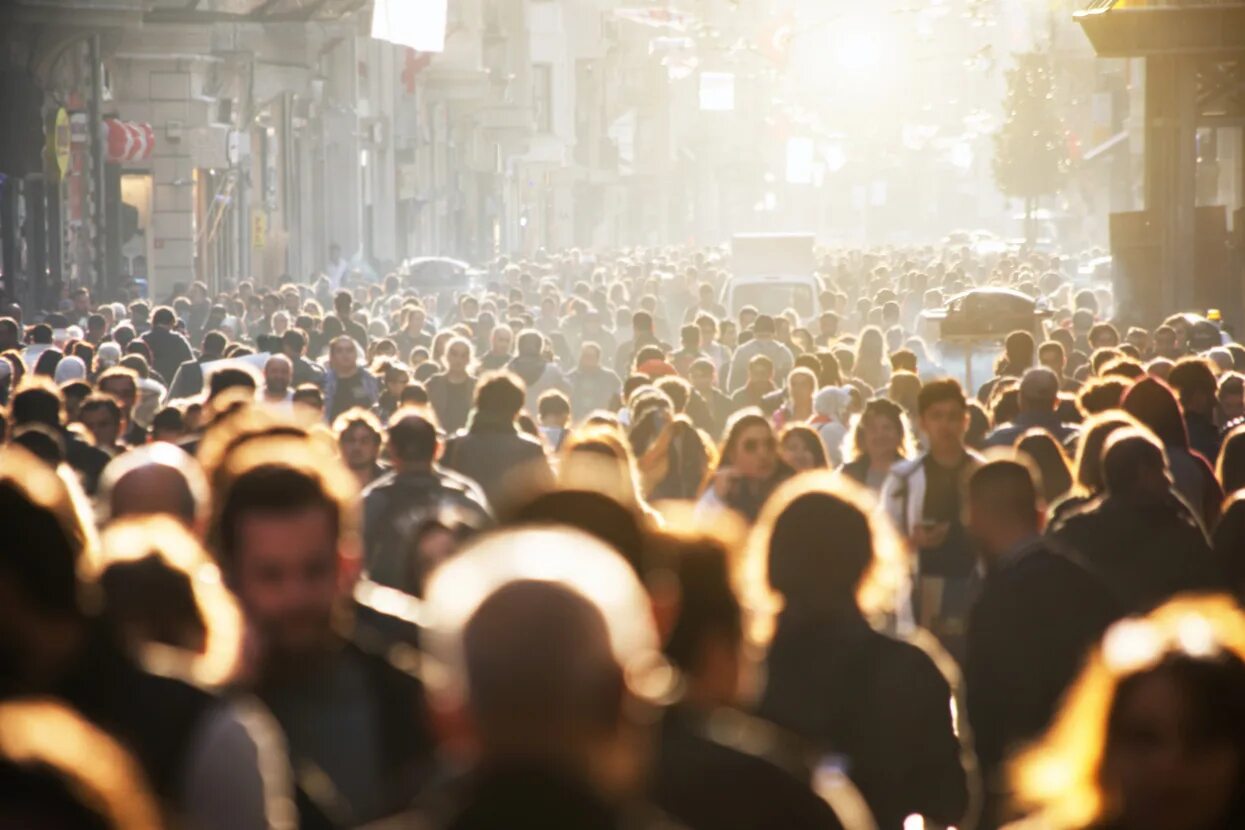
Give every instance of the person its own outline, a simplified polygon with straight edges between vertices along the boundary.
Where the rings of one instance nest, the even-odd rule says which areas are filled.
[[[517,355],[509,364],[508,371],[519,377],[525,385],[526,392],[525,407],[528,415],[536,415],[541,395],[550,390],[566,391],[566,383],[561,371],[556,363],[546,359],[543,353],[546,346],[545,336],[539,330],[527,329],[519,333],[517,340]]]
[[[572,412],[569,400],[563,392],[553,389],[542,394],[537,405],[537,421],[541,435],[553,453],[557,453],[568,435]]]
[[[918,401],[918,417],[922,433],[926,436],[928,451],[916,458],[896,464],[882,489],[881,501],[893,524],[917,549],[917,581],[913,592],[918,624],[934,633],[953,653],[962,652],[975,560],[961,519],[962,487],[974,468],[981,463],[981,457],[964,446],[968,422],[967,401],[957,380],[946,378],[923,385]]]
[[[455,337],[447,344],[445,352],[445,371],[429,378],[424,385],[441,428],[448,434],[453,435],[466,426],[470,412],[477,379],[468,371],[472,361],[472,345],[466,338]]]
[[[1225,431],[1229,428],[1245,422],[1245,374],[1235,370],[1223,374],[1219,380],[1217,391],[1217,398]]]
[[[1042,494],[1045,504],[1049,505],[1054,504],[1072,489],[1073,481],[1068,459],[1063,448],[1050,433],[1040,429],[1031,429],[1023,435],[1016,444],[1017,451],[1023,454],[1035,464],[1040,474]]]
[[[755,354],[746,365],[746,371],[740,370],[739,377],[747,380],[733,394],[731,401],[732,412],[736,412],[747,408],[757,408],[764,411],[766,399],[778,390],[774,382],[775,372],[774,362],[766,354]]]
[[[1125,395],[1121,405],[1123,409],[1151,430],[1162,443],[1176,490],[1193,509],[1205,528],[1212,528],[1217,521],[1223,498],[1223,491],[1206,459],[1192,450],[1180,405],[1173,390],[1161,380],[1147,377],[1136,382]]]
[[[1060,389],[1058,376],[1050,369],[1043,367],[1035,367],[1025,371],[1018,386],[1019,412],[1010,422],[998,426],[986,436],[987,447],[1012,447],[1022,435],[1032,429],[1040,429],[1049,433],[1062,445],[1074,440],[1077,432],[1075,426],[1061,422],[1058,411]]]
[[[801,366],[792,370],[787,377],[787,402],[775,412],[773,418],[776,429],[780,430],[788,424],[811,422],[817,415],[814,405],[814,395],[817,391],[817,378],[811,369]]]
[[[369,344],[369,339],[366,329],[358,322],[353,319],[352,313],[354,301],[350,292],[346,290],[339,290],[334,295],[333,302],[334,312],[331,318],[336,320],[340,323],[342,332],[354,341],[357,348],[366,350]]]
[[[874,326],[868,326],[861,333],[857,344],[853,366],[853,377],[872,390],[879,390],[885,388],[890,378],[890,369],[885,359],[886,355],[885,342],[881,330]]]
[[[1102,465],[1105,494],[1049,529],[1054,541],[1077,553],[1099,573],[1124,609],[1132,613],[1148,610],[1181,591],[1214,590],[1223,587],[1203,528],[1188,506],[1176,496],[1163,447],[1152,433],[1131,426],[1112,431],[1103,448]]]
[[[505,368],[513,358],[512,351],[514,339],[514,331],[509,325],[496,325],[490,335],[488,352],[479,359],[477,366],[477,372],[482,373],[496,371]]]
[[[285,734],[291,768],[304,771],[297,779],[297,806],[301,827],[356,826],[397,812],[426,784],[433,766],[433,743],[422,684],[381,654],[374,653],[356,642],[342,613],[357,565],[358,489],[346,468],[307,437],[258,435],[226,454],[213,478],[218,484],[218,506],[208,533],[215,556],[254,636],[254,645],[243,686],[265,703]]]
[[[1245,424],[1234,428],[1225,434],[1216,469],[1216,478],[1221,484],[1226,497],[1230,498],[1238,491],[1245,488]]]
[[[172,329],[177,321],[174,311],[165,305],[155,309],[152,315],[152,328],[140,338],[150,348],[153,359],[151,365],[162,378],[171,382],[181,364],[194,359],[193,350],[183,334]]]
[[[380,391],[378,380],[366,369],[359,365],[359,347],[354,339],[341,334],[330,342],[328,368],[325,376],[324,395],[326,420],[330,423],[349,409],[356,407],[370,409],[378,402]]]
[[[1110,410],[1093,417],[1083,425],[1075,462],[1075,476],[1072,488],[1060,498],[1050,503],[1049,524],[1054,525],[1102,495],[1105,491],[1101,462],[1102,452],[1107,439],[1115,430],[1129,426],[1140,427],[1139,422],[1120,410]]]
[[[262,393],[262,398],[264,402],[272,404],[285,404],[290,402],[292,395],[293,366],[289,358],[282,354],[275,354],[266,361],[264,367],[264,385]]]
[[[146,442],[146,430],[136,422],[134,414],[139,404],[139,377],[134,371],[120,364],[98,375],[96,386],[98,393],[110,395],[120,403],[123,420],[123,443],[136,446]]]
[[[112,396],[103,394],[93,394],[84,399],[79,408],[79,421],[91,435],[93,445],[108,454],[111,459],[123,453],[127,449],[120,441],[122,427],[124,423],[120,404]]]
[[[796,473],[814,469],[829,469],[829,463],[819,435],[816,430],[804,423],[793,423],[782,429],[779,434],[779,457]]]
[[[205,526],[209,499],[208,485],[199,463],[182,449],[170,443],[155,442],[128,451],[114,459],[105,467],[100,479],[99,498],[105,523],[124,517],[154,515],[170,516],[196,533],[201,533]]]
[[[679,595],[677,616],[664,643],[664,654],[681,673],[685,689],[678,702],[666,708],[662,716],[652,788],[654,803],[692,830],[732,827],[747,830],[773,827],[833,829],[854,824],[840,820],[831,804],[819,797],[809,785],[811,774],[798,739],[741,710],[743,676],[749,671],[742,604],[734,589],[733,548],[719,536],[688,531],[664,531],[654,541],[677,575]]]
[[[790,350],[786,346],[775,339],[776,325],[774,318],[768,315],[758,315],[753,324],[753,339],[736,349],[733,356],[729,376],[723,388],[729,388],[732,393],[737,393],[754,382],[753,365],[754,358],[763,356],[768,359],[771,369],[771,384],[773,377],[786,378],[794,366],[794,358]],[[756,405],[755,402],[746,405]]]
[[[1019,330],[1010,333],[1004,341],[1004,353],[999,357],[995,367],[995,377],[983,384],[978,391],[976,399],[986,405],[990,403],[997,385],[1003,378],[1020,378],[1034,363],[1036,347],[1033,335],[1029,331]]]
[[[608,410],[621,393],[621,381],[617,375],[601,365],[602,347],[594,342],[585,342],[581,345],[578,366],[566,375],[566,383],[569,393],[573,423],[578,424],[594,411]]]
[[[108,453],[84,440],[74,431],[67,428],[64,423],[65,418],[63,396],[57,388],[46,381],[31,378],[23,384],[12,397],[8,412],[14,432],[26,426],[42,425],[58,436],[63,446],[63,460],[71,467],[88,495],[95,495],[100,477],[110,458]]]
[[[965,673],[967,714],[986,791],[986,808],[982,827],[997,827],[1009,799],[1004,765],[1011,753],[1042,734],[1089,649],[1121,612],[1105,586],[1082,562],[1055,547],[1041,535],[1045,510],[1039,487],[1040,472],[1020,456],[990,460],[972,473],[967,490],[968,532],[976,544],[986,575],[969,616]]]
[[[552,482],[553,476],[540,441],[518,430],[516,421],[525,404],[526,394],[522,381],[507,371],[482,377],[476,387],[474,409],[468,429],[448,441],[442,460],[446,467],[479,484],[486,496],[490,506],[496,509],[506,501],[506,492],[511,485],[538,486]]]
[[[755,521],[763,505],[775,488],[793,472],[777,454],[777,440],[770,422],[754,407],[736,413],[728,423],[717,466],[704,489],[696,508],[698,514],[708,517],[720,510],[731,510],[750,522]]]
[[[385,474],[386,469],[379,461],[383,439],[383,428],[377,418],[368,411],[357,408],[349,410],[338,417],[332,425],[342,460],[356,479],[360,489],[366,488],[369,484]]]
[[[669,347],[660,340],[654,332],[654,319],[651,313],[642,309],[634,312],[632,316],[632,339],[618,345],[615,357],[614,368],[619,377],[628,376],[634,367],[635,358],[644,347],[655,346],[664,354],[669,351]]]
[[[387,451],[394,468],[363,490],[364,518],[364,564],[370,578],[375,582],[421,596],[424,581],[436,563],[419,560],[415,555],[414,536],[426,522],[442,520],[442,514],[453,512],[452,521],[470,530],[481,530],[491,523],[491,515],[483,491],[473,482],[439,468],[436,463],[440,445],[435,424],[417,409],[405,408],[395,413],[387,429]]]
[[[1216,463],[1220,448],[1220,431],[1214,420],[1218,401],[1218,385],[1214,372],[1205,358],[1189,356],[1177,361],[1168,376],[1167,381],[1177,394],[1184,419],[1190,449],[1198,453],[1212,466]]]
[[[765,659],[766,682],[756,713],[809,742],[815,752],[833,753],[866,800],[880,830],[902,830],[909,815],[946,825],[959,825],[969,808],[969,784],[961,744],[954,729],[952,688],[933,657],[918,647],[873,629],[865,614],[896,607],[907,569],[900,543],[856,484],[826,473],[806,473],[785,483],[767,504],[750,537],[751,556],[774,598],[767,604],[774,621]]]
[[[863,412],[854,420],[849,448],[850,459],[840,467],[840,473],[875,493],[879,493],[894,466],[912,454],[911,435],[903,408],[886,398],[874,398],[866,403]]]
[[[487,536],[465,548],[432,576],[425,601],[435,636],[428,638],[432,656],[446,666],[445,682],[433,688],[437,711],[447,713],[447,721],[468,724],[475,748],[464,775],[427,798],[410,823],[429,828],[581,827],[633,827],[644,830],[671,826],[642,796],[647,764],[638,750],[652,734],[653,696],[665,692],[658,638],[646,593],[629,565],[605,543],[570,529],[521,528]]]
[[[65,479],[18,447],[0,448],[0,525],[21,529],[24,544],[0,546],[0,643],[4,651],[0,667],[0,701],[29,696],[58,698],[112,737],[133,754],[167,814],[182,816],[191,827],[268,829],[267,790],[261,770],[269,761],[238,711],[190,681],[145,671],[107,620],[97,616],[90,597],[98,587],[93,570],[94,535],[81,513],[81,497]],[[0,744],[12,734],[5,729]]]
[[[325,383],[325,371],[323,367],[307,358],[308,338],[306,332],[299,328],[289,328],[281,337],[281,352],[291,361],[293,368],[293,374],[291,384],[292,388],[296,388],[305,384],[312,384],[318,387],[323,387]]]
[[[824,446],[830,466],[836,468],[843,464],[843,442],[848,433],[848,420],[853,398],[851,387],[825,386],[818,391],[814,399],[814,408],[817,413],[812,423],[817,429]]]
[[[220,331],[212,330],[204,334],[199,355],[182,363],[171,376],[165,376],[169,382],[168,399],[173,400],[192,397],[203,391],[204,383],[204,365],[221,359],[228,344],[228,338]]]
[[[1119,830],[1180,830],[1245,826],[1245,791],[1240,774],[1245,755],[1245,623],[1237,606],[1224,597],[1175,599],[1142,618],[1123,620],[1112,627],[1092,654],[1046,735],[1016,760],[1014,778],[1021,805],[1033,812],[1033,821],[1026,825],[1064,830],[1115,828]]]

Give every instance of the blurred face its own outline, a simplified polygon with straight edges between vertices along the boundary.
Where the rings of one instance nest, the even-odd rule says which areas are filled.
[[[1039,358],[1041,365],[1054,371],[1058,374],[1062,374],[1064,367],[1064,361],[1060,353],[1052,349],[1048,349],[1039,351]]]
[[[802,403],[811,404],[815,384],[805,376],[798,376],[793,378],[789,381],[790,393],[793,399]]]
[[[582,369],[589,370],[594,370],[599,368],[601,360],[601,353],[598,348],[590,347],[584,347],[581,352],[579,365]]]
[[[446,358],[447,367],[452,371],[457,372],[465,372],[470,361],[471,357],[470,349],[466,344],[460,343],[454,343],[447,349]]]
[[[339,446],[343,459],[348,467],[353,470],[366,470],[371,468],[375,463],[379,455],[380,443],[376,436],[367,427],[356,425],[345,430],[339,440]]]
[[[283,393],[288,389],[292,379],[292,372],[290,362],[283,360],[269,360],[265,366],[265,383],[268,391],[278,394]]]
[[[863,427],[863,435],[865,451],[870,459],[883,459],[892,460],[898,457],[898,452],[903,436],[898,426],[889,418],[876,415],[872,415],[864,420]]]
[[[1104,789],[1121,801],[1121,825],[1134,830],[1208,830],[1225,826],[1226,815],[1233,799],[1242,761],[1226,736],[1195,737],[1187,697],[1180,684],[1167,673],[1157,672],[1139,681],[1120,703],[1116,727],[1104,754],[1102,774]]]
[[[120,422],[107,411],[101,408],[92,408],[80,414],[80,420],[93,436],[96,445],[102,447],[112,447],[118,442],[120,428]]]
[[[128,378],[110,378],[100,384],[100,391],[113,396],[121,402],[123,411],[129,412],[137,402],[137,389],[134,383]]]
[[[779,448],[781,459],[798,472],[810,469],[816,464],[817,459],[805,441],[795,434],[787,436],[782,442]]]
[[[426,321],[426,315],[421,311],[412,311],[408,318],[408,328],[412,331],[417,333],[421,331]]]
[[[330,366],[336,373],[346,373],[351,372],[357,368],[357,351],[353,341],[341,341],[333,344],[330,351]]]
[[[920,417],[922,428],[928,438],[931,449],[946,451],[962,447],[964,435],[968,426],[968,410],[955,401],[943,401],[928,408]]]
[[[773,474],[778,459],[777,452],[777,442],[771,430],[767,427],[757,424],[744,429],[735,445],[732,465],[737,472],[747,478],[764,479]]]
[[[1222,391],[1219,396],[1220,403],[1226,420],[1231,420],[1245,415],[1245,388],[1234,392],[1229,390]]]
[[[714,374],[711,370],[699,369],[690,371],[690,381],[695,388],[700,391],[705,392],[711,389],[713,384]]]
[[[238,528],[237,568],[233,586],[249,622],[256,631],[265,652],[300,655],[312,653],[324,647],[332,638],[332,612],[339,593],[339,575],[337,541],[331,518],[325,509],[312,507],[291,513],[256,513],[242,518]]]
[[[1155,337],[1155,349],[1158,354],[1165,356],[1171,356],[1175,354],[1177,350],[1177,336],[1172,332],[1164,331],[1158,333]]]
[[[509,354],[513,343],[513,332],[508,328],[500,328],[495,330],[492,336],[491,346],[494,354],[501,355],[505,355]]]

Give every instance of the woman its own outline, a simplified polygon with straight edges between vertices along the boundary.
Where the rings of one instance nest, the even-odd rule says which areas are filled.
[[[629,444],[616,424],[595,423],[582,426],[571,434],[563,444],[558,469],[558,484],[561,489],[594,490],[603,493],[623,505],[639,509],[650,519],[655,519],[657,514],[649,506],[640,491],[638,469]]]
[[[697,497],[715,460],[715,451],[686,415],[675,413],[667,395],[648,396],[659,403],[633,407],[633,424],[629,437],[632,448],[636,455],[645,498],[654,503],[664,500],[691,500]]]
[[[1245,827],[1245,618],[1227,597],[1175,599],[1142,618],[1122,621],[1107,631],[1041,742],[1018,759],[1013,778],[1022,804],[1038,811],[1033,820],[1017,826],[1059,830],[1219,830]]]
[[[1019,451],[1026,454],[1034,461],[1041,473],[1043,497],[1047,504],[1052,504],[1070,490],[1073,483],[1067,457],[1063,449],[1047,431],[1037,428],[1027,430],[1016,446]]]
[[[1216,476],[1226,496],[1230,496],[1245,487],[1245,426],[1238,426],[1227,435],[1223,442],[1217,464]]]
[[[844,439],[848,433],[847,424],[852,403],[852,393],[850,387],[825,387],[818,391],[814,401],[817,416],[812,420],[811,425],[816,427],[823,444],[831,467],[838,467],[842,462],[842,448]]]
[[[878,516],[867,494],[854,483],[822,473],[806,473],[782,486],[767,506],[751,537],[752,568],[773,594],[760,608],[775,611],[766,659],[766,685],[757,714],[798,735],[822,753],[833,753],[864,796],[881,830],[900,830],[914,813],[943,825],[959,824],[968,808],[968,784],[954,727],[951,686],[931,656],[918,647],[879,632],[870,625],[867,615],[892,609],[906,584],[907,558],[894,530]]]
[[[811,427],[806,424],[790,424],[782,430],[779,437],[779,454],[781,459],[797,473],[813,469],[829,469],[828,459],[819,434]]]
[[[867,403],[864,410],[856,420],[853,428],[850,451],[853,458],[841,467],[841,474],[864,486],[874,493],[878,493],[895,463],[911,455],[912,445],[911,435],[903,409],[891,400],[877,397]]]
[[[885,340],[881,330],[875,326],[868,326],[862,331],[857,345],[852,373],[854,377],[875,391],[886,386],[890,377],[890,369],[886,362]]]
[[[1112,410],[1092,417],[1083,427],[1075,464],[1076,472],[1074,484],[1063,497],[1051,503],[1048,520],[1052,526],[1101,495],[1106,488],[1101,466],[1101,456],[1107,440],[1113,432],[1124,427],[1139,426],[1136,420],[1119,410]]]
[[[1204,528],[1214,528],[1222,507],[1223,491],[1208,462],[1202,456],[1191,449],[1184,417],[1176,395],[1166,383],[1154,378],[1145,378],[1134,384],[1125,395],[1121,407],[1150,429],[1164,445],[1176,491],[1188,504],[1199,518]]]
[[[774,427],[779,430],[789,424],[811,422],[817,415],[814,404],[814,395],[817,390],[817,378],[813,371],[806,367],[797,367],[790,372],[787,379],[787,401],[774,415]]]
[[[728,423],[719,462],[697,505],[697,513],[705,517],[723,509],[733,510],[749,521],[755,521],[764,503],[776,487],[791,475],[791,468],[778,457],[777,440],[768,419],[755,407],[737,412]]]

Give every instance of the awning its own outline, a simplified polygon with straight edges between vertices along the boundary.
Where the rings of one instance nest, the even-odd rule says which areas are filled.
[[[154,130],[149,123],[123,121],[116,119],[104,119],[104,127],[106,134],[106,161],[114,163],[142,161],[150,158],[154,147]]]

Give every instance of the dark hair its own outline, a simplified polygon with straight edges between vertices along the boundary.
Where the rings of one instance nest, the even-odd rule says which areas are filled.
[[[665,642],[664,651],[673,664],[685,673],[694,674],[700,669],[707,645],[717,636],[733,644],[739,644],[743,634],[742,606],[732,587],[730,568],[730,554],[723,543],[709,536],[683,537],[666,534],[658,542],[666,551],[675,571],[680,589],[678,615],[673,628]]]
[[[324,405],[323,391],[317,385],[310,383],[305,383],[298,386],[293,392],[291,397],[293,402],[305,404],[317,409],[323,409]]]
[[[20,528],[21,542],[0,546],[0,574],[13,581],[19,594],[40,609],[55,613],[76,613],[78,606],[77,566],[83,551],[83,535],[80,528],[67,527],[54,510],[40,504],[25,488],[11,477],[2,477],[0,481],[0,527],[12,529]]]
[[[1165,469],[1166,463],[1162,447],[1144,433],[1133,430],[1129,433],[1109,439],[1102,456],[1102,473],[1107,490],[1113,494],[1126,494],[1134,491],[1138,482],[1144,478],[1144,472]]]
[[[1189,443],[1187,431],[1180,405],[1172,389],[1165,383],[1157,378],[1147,377],[1134,384],[1125,395],[1122,402],[1122,408],[1150,429],[1159,439],[1165,447],[1174,447],[1189,450]]]
[[[237,367],[225,367],[212,372],[209,381],[208,399],[212,400],[229,389],[240,388],[255,391],[258,385],[253,374],[247,370]]]
[[[430,463],[435,459],[437,444],[437,429],[430,419],[420,412],[412,408],[399,409],[390,420],[388,427],[388,451],[396,458],[406,462],[418,464]]]
[[[990,513],[1001,513],[1012,519],[1026,521],[1036,526],[1038,522],[1038,484],[1033,471],[1029,465],[1018,459],[1005,458],[989,461],[973,471],[968,482],[968,496],[971,501],[987,507]]]
[[[770,528],[767,547],[767,578],[772,589],[783,597],[788,609],[810,609],[832,605],[854,604],[858,589],[873,563],[874,551],[871,526],[868,517],[855,505],[829,492],[814,490],[799,494],[780,511]],[[826,544],[826,539],[834,539],[833,547]]]
[[[538,415],[541,417],[559,415],[569,415],[571,411],[570,402],[565,393],[555,389],[551,389],[543,393],[538,400]]]
[[[45,380],[39,381],[33,379],[25,384],[12,398],[10,412],[15,427],[30,423],[39,423],[55,428],[60,427],[63,410],[63,398],[60,390]]]
[[[924,415],[927,410],[936,405],[946,402],[953,402],[963,409],[967,406],[967,401],[959,382],[953,378],[944,378],[932,381],[923,385],[917,397],[917,410],[919,415]]]
[[[168,431],[182,431],[185,427],[185,420],[183,412],[175,406],[165,406],[154,414],[151,424],[152,433]]]
[[[1217,463],[1217,476],[1222,486],[1224,493],[1230,495],[1245,487],[1245,426],[1237,426],[1229,432],[1223,441]]]
[[[654,386],[661,391],[665,393],[670,400],[675,413],[680,413],[686,411],[692,392],[691,384],[680,376],[666,376],[657,380]]]
[[[176,316],[172,308],[165,306],[160,306],[153,312],[151,320],[153,326],[167,326],[172,327],[176,321]]]
[[[1071,489],[1073,480],[1067,456],[1063,449],[1051,435],[1044,430],[1035,428],[1026,432],[1017,444],[1017,450],[1031,458],[1040,471],[1043,496],[1048,505],[1053,503]]]
[[[105,394],[94,394],[87,397],[80,405],[79,412],[80,417],[94,410],[101,410],[107,412],[119,425],[123,419],[122,409],[119,403],[113,396]]]
[[[240,542],[239,533],[243,517],[254,514],[289,514],[311,509],[323,509],[330,518],[334,538],[341,532],[343,507],[328,493],[322,483],[308,473],[288,466],[273,464],[262,464],[245,471],[232,480],[222,496],[217,522],[218,555],[222,568],[230,573],[236,568]]]
[[[558,524],[581,530],[611,546],[620,553],[641,579],[645,578],[656,568],[655,551],[648,543],[648,537],[639,513],[607,495],[597,491],[574,489],[563,489],[542,493],[513,507],[509,515],[503,518],[506,525],[541,524]]]
[[[426,389],[422,384],[415,382],[409,382],[403,388],[399,396],[399,404],[404,405],[410,404],[417,405],[427,405],[430,400]]]
[[[475,396],[475,407],[479,413],[485,413],[506,420],[513,420],[524,407],[526,400],[526,389],[521,379],[505,370],[485,375],[476,387]]]
[[[1210,397],[1212,401],[1217,397],[1218,386],[1214,372],[1205,358],[1189,356],[1176,361],[1166,380],[1179,395],[1182,405],[1186,404],[1193,396],[1200,392]]]
[[[223,353],[228,344],[228,339],[221,331],[213,330],[206,333],[202,340],[202,349],[205,354],[219,354]]]
[[[813,468],[829,469],[830,465],[825,446],[816,430],[807,424],[803,423],[792,423],[784,427],[778,438],[780,447],[789,438],[794,438],[802,443],[814,458]]]
[[[1077,395],[1077,406],[1082,412],[1087,417],[1114,409],[1118,409],[1129,387],[1127,381],[1118,376],[1106,378],[1094,378],[1087,382],[1079,391]]]

